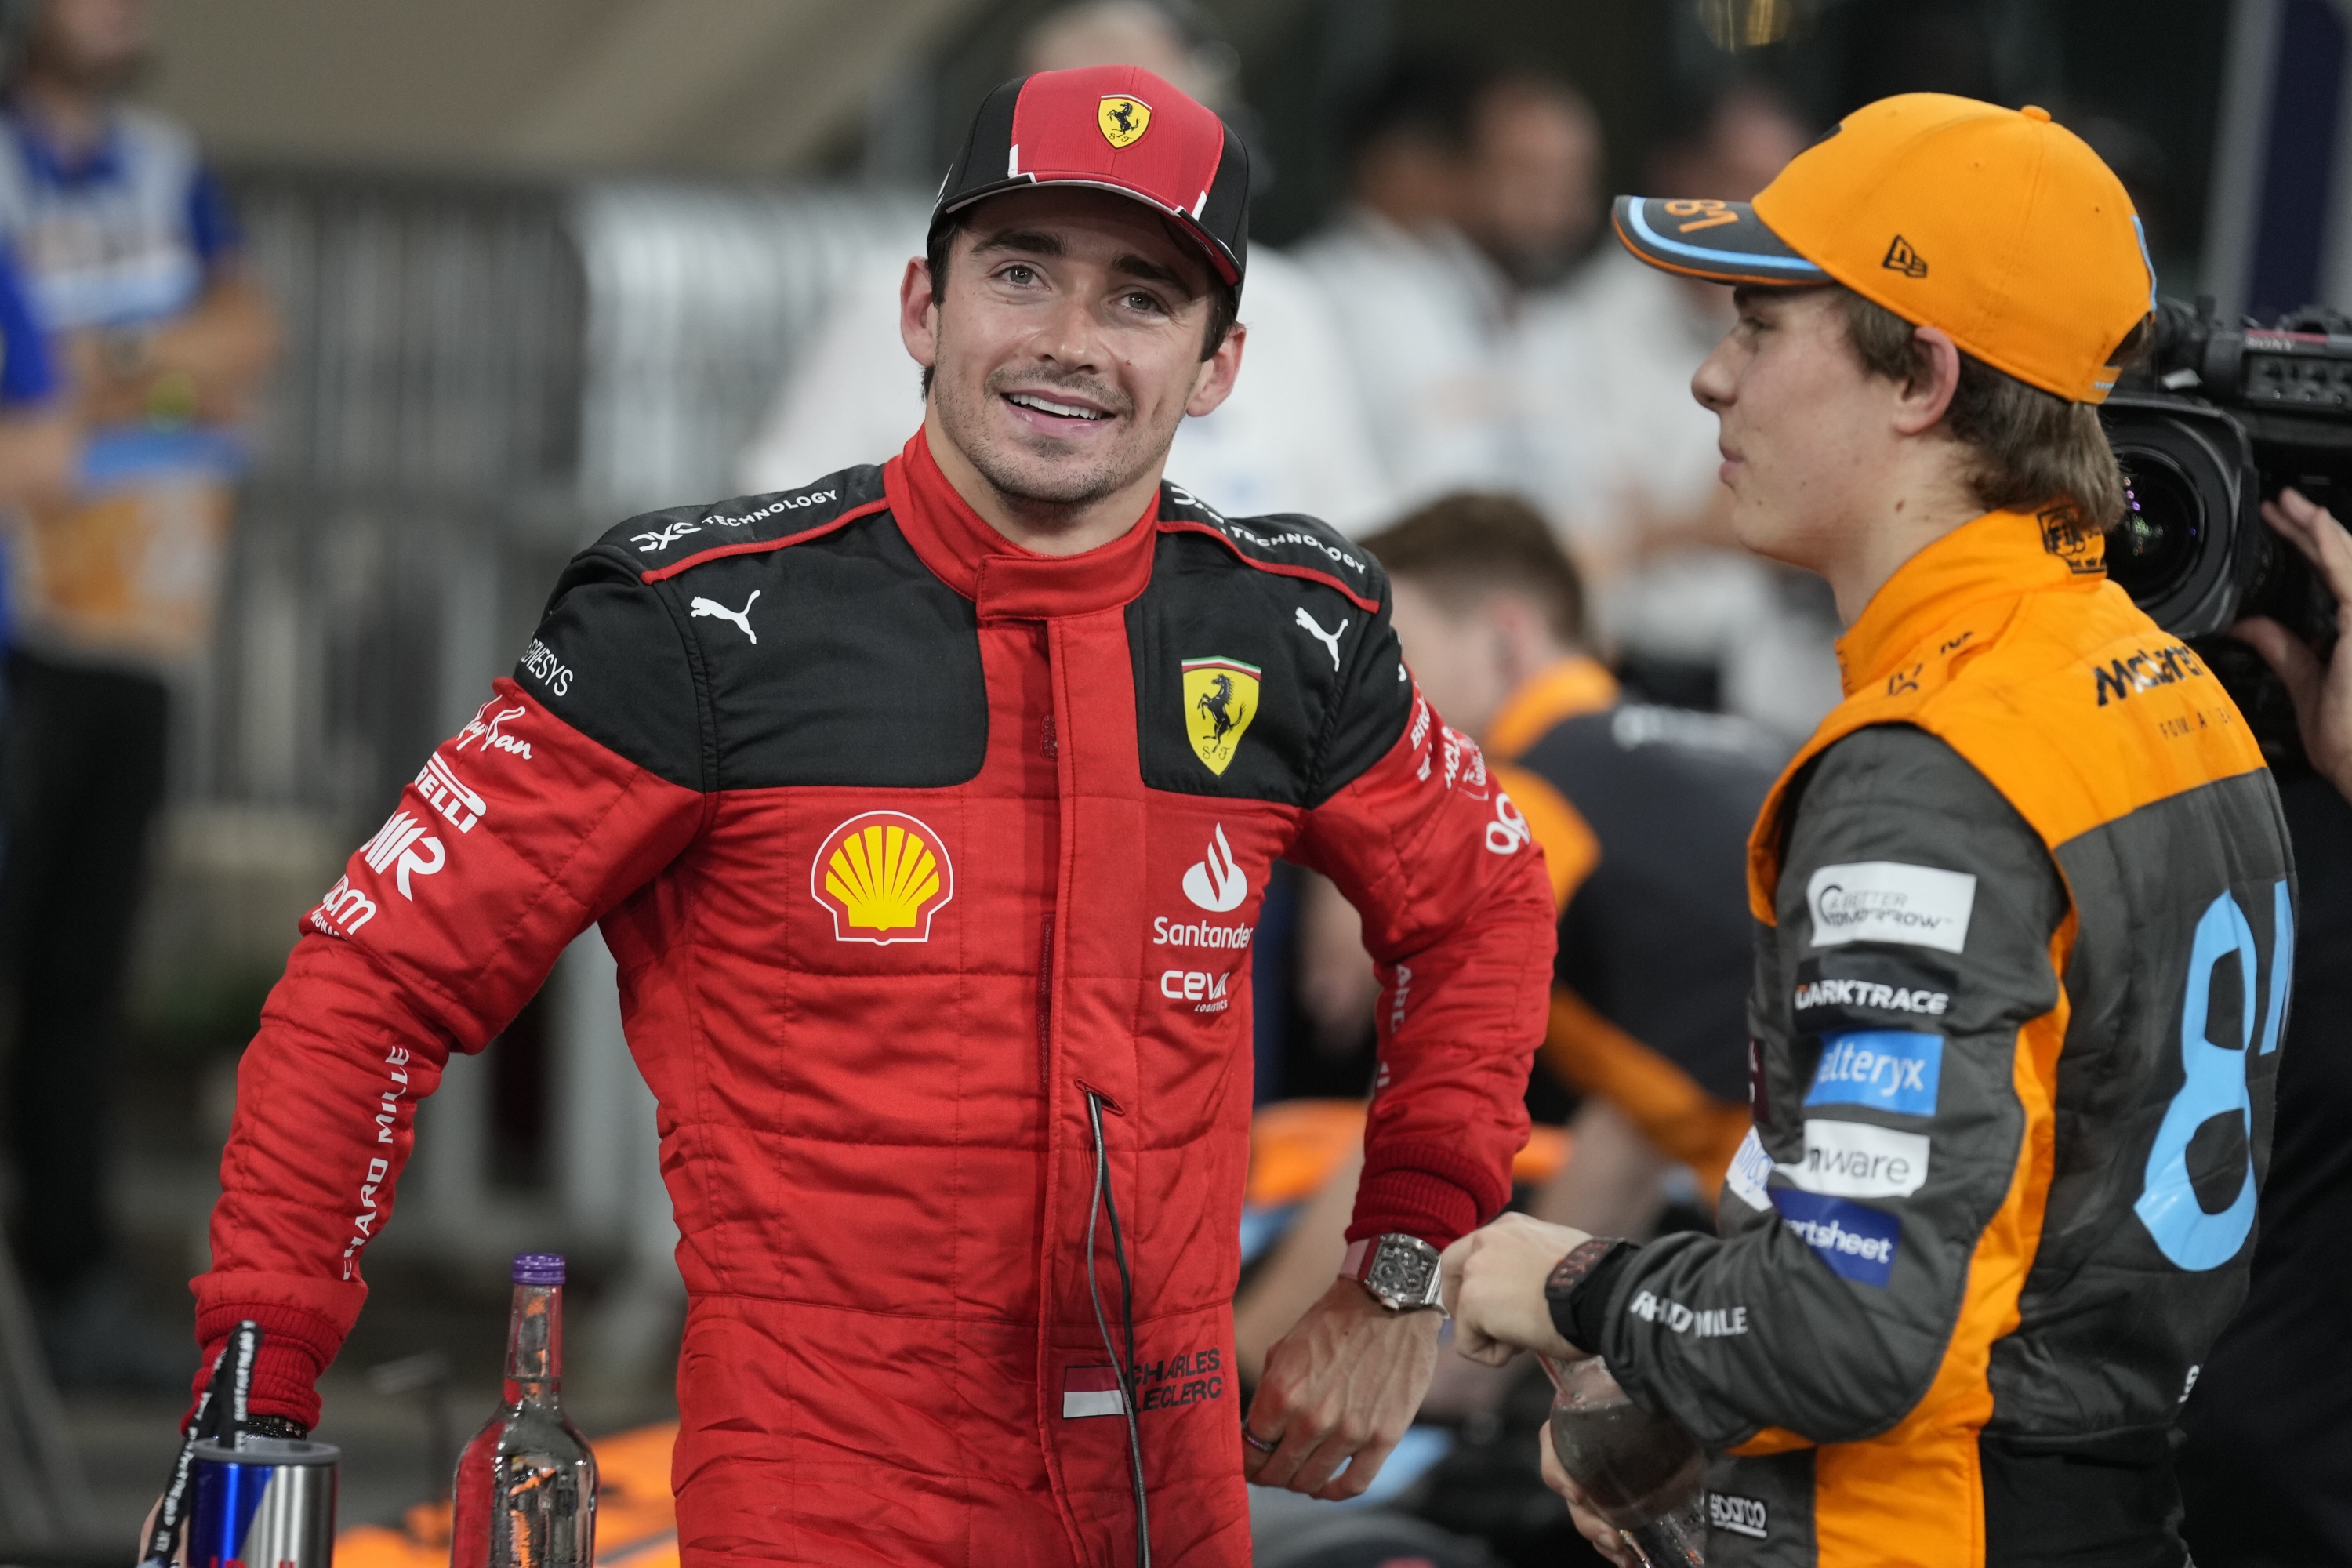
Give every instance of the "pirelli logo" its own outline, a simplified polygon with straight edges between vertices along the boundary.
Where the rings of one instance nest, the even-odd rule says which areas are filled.
[[[2105,668],[2094,669],[2096,705],[2103,706],[2129,698],[2133,693],[2208,674],[2196,654],[2184,644],[2176,643],[2154,648],[2143,648],[2125,658],[2111,659]]]

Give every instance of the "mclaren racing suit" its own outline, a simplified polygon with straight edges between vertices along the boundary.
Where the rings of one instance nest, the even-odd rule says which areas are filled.
[[[1577,1342],[1599,1349],[1634,1397],[1679,1418],[1721,1456],[1707,1474],[1710,1564],[2179,1563],[2167,1432],[2209,1346],[2243,1294],[2257,1186],[2266,1162],[2296,904],[2287,839],[2272,780],[2234,706],[2202,663],[2105,579],[2098,538],[2071,527],[2071,514],[1990,513],[1924,549],[1888,581],[1840,644],[1847,699],[1801,752],[1765,807],[1750,846],[1751,907],[1760,924],[1751,1011],[1755,1131],[1726,1181],[1721,1237],[1680,1237],[1613,1253],[1564,1304]]]
[[[315,911],[244,1061],[198,1319],[207,1346],[247,1316],[267,1329],[256,1408],[314,1421],[313,1384],[361,1308],[360,1256],[388,1214],[414,1111],[453,1049],[477,1051],[525,1004],[572,935],[597,921],[616,958],[629,1047],[653,1090],[690,1306],[678,1375],[677,1521],[687,1562],[1095,1563],[1135,1549],[1125,1409],[1132,1399],[1157,1562],[1241,1565],[1250,1554],[1230,1336],[1252,1085],[1247,949],[1272,860],[1291,853],[1330,874],[1361,909],[1384,978],[1381,1067],[1354,1236],[1400,1230],[1441,1246],[1499,1211],[1527,1126],[1520,1097],[1541,1026],[1554,937],[1541,856],[1474,747],[1436,721],[1402,666],[1378,566],[1321,525],[1297,518],[1229,521],[1168,486],[1123,539],[1067,559],[1017,550],[955,495],[919,434],[898,458],[784,493],[638,518],[574,560],[513,677],[426,765]]]

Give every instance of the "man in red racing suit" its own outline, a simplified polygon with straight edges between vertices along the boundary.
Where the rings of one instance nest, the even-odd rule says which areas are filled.
[[[678,1376],[677,1521],[688,1562],[1244,1564],[1250,1551],[1230,1319],[1251,1099],[1248,945],[1272,861],[1287,854],[1328,874],[1359,904],[1383,980],[1381,1067],[1352,1237],[1441,1247],[1500,1211],[1553,962],[1552,912],[1539,851],[1474,746],[1431,713],[1401,662],[1381,569],[1336,533],[1302,517],[1229,521],[1160,477],[1177,417],[1214,407],[1239,367],[1241,239],[1240,144],[1164,81],[1115,67],[1032,77],[992,96],[944,192],[929,260],[909,263],[904,319],[928,384],[925,426],[897,458],[783,492],[635,518],[572,563],[514,675],[425,767],[310,917],[244,1062],[197,1321],[208,1359],[240,1318],[265,1327],[253,1409],[299,1428],[365,1295],[361,1259],[389,1215],[417,1100],[516,1015],[572,936],[597,921],[616,958],[629,1045],[653,1092],[690,1304]],[[1359,1491],[1409,1420],[1433,1357],[1437,1314],[1391,1311],[1345,1279],[1295,1330],[1253,1436],[1301,1490]]]

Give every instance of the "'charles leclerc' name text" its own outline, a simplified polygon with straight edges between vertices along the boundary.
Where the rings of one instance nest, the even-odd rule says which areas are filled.
[[[1908,989],[1874,982],[1843,978],[1830,978],[1799,984],[1794,994],[1794,1009],[1801,1013],[1823,1006],[1857,1006],[1881,1010],[1941,1016],[1948,1010],[1949,994],[1923,988]]]
[[[1632,1315],[1650,1322],[1661,1324],[1675,1334],[1690,1334],[1699,1338],[1740,1336],[1748,1333],[1748,1311],[1745,1306],[1712,1309],[1693,1309],[1643,1289],[1625,1309]]]
[[[1173,922],[1163,917],[1157,917],[1153,924],[1153,945],[1189,946],[1227,949],[1237,949],[1248,946],[1255,927],[1247,923],[1223,925],[1207,922]]]

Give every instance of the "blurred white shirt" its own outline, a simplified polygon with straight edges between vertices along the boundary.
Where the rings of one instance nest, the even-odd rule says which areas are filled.
[[[1613,560],[1631,549],[1644,519],[1689,519],[1708,506],[1718,484],[1717,420],[1691,395],[1690,379],[1730,322],[1728,311],[1709,311],[1678,279],[1637,261],[1612,242],[1589,264],[1571,287],[1531,303],[1520,324],[1517,348],[1535,437],[1535,499],[1590,560]]]
[[[1589,575],[1595,626],[1607,646],[1652,657],[1717,667],[1723,707],[1798,740],[1842,698],[1833,648],[1835,620],[1818,587],[1738,549],[1697,547],[1643,556],[1641,538],[1651,528],[1687,526],[1721,502],[1717,419],[1692,396],[1690,380],[1732,321],[1727,292],[1717,309],[1675,276],[1649,268],[1612,243],[1563,293],[1533,303],[1521,321],[1517,345],[1533,436],[1534,499],[1554,520]]]
[[[1248,330],[1241,374],[1228,401],[1207,417],[1183,419],[1173,439],[1168,478],[1228,516],[1301,511],[1357,535],[1389,521],[1391,501],[1349,384],[1349,372],[1336,330],[1310,277],[1280,252],[1253,247],[1240,314]],[[919,373],[898,336],[898,300],[903,261],[887,265],[878,259],[844,289],[805,350],[795,358],[761,427],[738,459],[738,479],[748,494],[792,488],[850,464],[880,462],[898,452],[922,421]]]
[[[1339,326],[1354,374],[1354,388],[1401,510],[1460,489],[1525,490],[1528,482],[1526,412],[1511,353],[1511,291],[1498,269],[1461,236],[1447,228],[1411,232],[1367,208],[1357,208],[1297,248],[1298,260],[1315,276]]]

